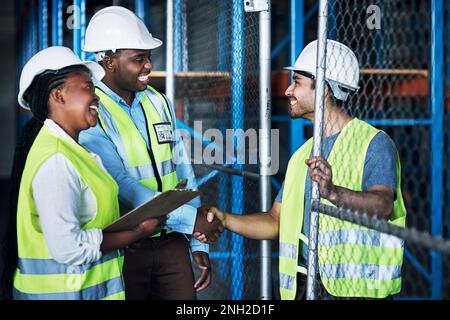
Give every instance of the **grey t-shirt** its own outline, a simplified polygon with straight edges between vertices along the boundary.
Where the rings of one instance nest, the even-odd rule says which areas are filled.
[[[390,137],[385,132],[379,132],[372,140],[369,145],[366,155],[364,167],[362,186],[362,192],[376,185],[386,185],[396,190],[397,179],[396,160],[396,149],[394,144]],[[304,213],[303,232],[308,238],[309,234],[309,229],[311,205],[311,186],[310,171],[308,167],[305,189],[305,200]],[[327,159],[336,140],[339,133],[323,139],[322,156]],[[302,265],[306,265],[308,248],[303,245],[302,252],[302,256],[300,262]],[[284,182],[277,196],[275,201],[281,203],[283,194]]]

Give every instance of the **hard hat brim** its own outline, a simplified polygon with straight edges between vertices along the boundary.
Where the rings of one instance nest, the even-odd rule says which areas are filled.
[[[343,84],[339,82],[340,87],[341,86],[345,87],[345,88],[355,92],[359,90],[360,87],[358,86],[352,86],[344,84]],[[294,66],[290,66],[288,67],[284,67],[283,69],[292,71],[301,72],[305,72],[309,73],[308,71],[300,69]],[[339,81],[337,81],[333,79],[328,79],[330,80],[338,82]],[[327,78],[326,80],[328,80]]]
[[[90,61],[82,61],[82,62],[74,64],[72,65],[83,65],[87,67],[91,72],[94,79],[94,80],[99,81],[105,76],[105,72],[101,66],[98,63]],[[24,90],[19,93],[18,98],[18,102],[21,107],[27,110],[30,110],[30,107],[29,107],[27,102],[23,99],[23,96],[26,91],[33,81],[35,77],[47,70],[51,70],[49,69],[43,69],[38,71],[35,75],[25,87]],[[67,67],[71,65],[68,65],[64,67]]]
[[[311,71],[303,69],[304,68],[300,68],[293,66],[288,66],[290,67],[285,67],[282,69],[298,72],[308,74],[314,77],[315,77],[313,73]]]
[[[83,50],[86,52],[99,52],[111,50],[129,49],[134,50],[152,50],[157,48],[161,46],[163,43],[162,41],[158,39],[153,37],[152,39],[140,45],[136,45],[130,44],[128,47],[125,43],[122,48],[115,48],[98,46],[94,46],[86,44]]]
[[[301,74],[305,76],[314,80],[315,80],[315,75],[309,71],[307,70],[301,69],[297,67],[293,66],[288,67],[282,68],[288,70],[289,70],[300,73]]]

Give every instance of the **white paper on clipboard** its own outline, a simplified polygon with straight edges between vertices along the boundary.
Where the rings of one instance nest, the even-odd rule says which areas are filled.
[[[122,216],[104,229],[105,232],[115,232],[131,230],[148,218],[157,217],[167,214],[193,199],[199,195],[198,191],[176,189],[163,192],[145,203]]]

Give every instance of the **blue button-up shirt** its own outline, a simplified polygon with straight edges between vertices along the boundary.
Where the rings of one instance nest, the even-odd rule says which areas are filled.
[[[140,205],[152,198],[159,193],[146,187],[128,173],[118,153],[114,144],[109,138],[101,127],[98,122],[96,126],[81,132],[78,141],[88,149],[100,156],[106,169],[113,177],[119,185],[119,199],[121,206],[121,210],[125,212]],[[143,92],[136,92],[131,107],[118,95],[114,92],[102,82],[99,82],[95,85],[102,90],[127,113],[136,126],[148,146],[149,144],[145,116],[140,104]],[[196,218],[196,213],[197,209],[201,204],[199,198],[195,198],[188,203],[170,213],[170,217],[167,221],[166,226],[167,229],[190,235],[192,234]],[[198,188],[193,169],[187,154],[185,150],[181,136],[177,134],[177,130],[174,131],[176,151],[174,153],[177,177],[188,181],[187,188],[194,190]],[[209,245],[201,243],[192,237],[190,241],[192,251],[200,251],[209,252]],[[170,107],[172,119],[176,119],[172,107]]]

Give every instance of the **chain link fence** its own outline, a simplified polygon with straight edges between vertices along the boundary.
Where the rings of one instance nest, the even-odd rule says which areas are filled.
[[[437,133],[435,123],[439,118],[432,107],[430,82],[431,76],[432,18],[433,1],[429,0],[328,0],[328,25],[327,38],[339,41],[350,47],[355,53],[361,67],[359,89],[342,107],[350,115],[366,121],[387,133],[395,144],[402,165],[401,178],[402,193],[406,212],[406,230],[379,220],[372,220],[359,214],[322,206],[314,207],[321,213],[320,230],[331,233],[351,226],[363,232],[372,232],[367,227],[405,239],[402,261],[387,260],[384,264],[397,272],[396,266],[401,265],[402,286],[398,298],[450,298],[448,242],[442,241],[438,236],[450,234],[450,176],[449,139],[448,130]],[[250,163],[250,151],[245,152],[245,163],[235,163],[236,151],[244,141],[248,145],[256,139],[250,132],[244,139],[233,137],[235,131],[227,134],[227,129],[258,129],[259,88],[258,83],[259,22],[257,13],[244,13],[242,1],[175,0],[175,34],[176,109],[179,127],[187,132],[186,139],[190,139],[191,153],[203,203],[216,205],[224,211],[239,213],[260,211],[259,203],[258,182],[255,175],[247,174],[240,176],[205,165],[205,158],[222,159],[222,165],[235,170],[258,173],[258,163]],[[259,299],[259,242],[225,232],[217,243],[211,245],[211,257],[213,270],[213,284],[199,295],[199,299]],[[146,22],[153,34],[165,42],[166,0],[148,2],[145,10]],[[23,65],[25,55],[37,48],[36,20],[37,8],[34,1],[29,9],[32,20],[22,28],[29,41],[20,44],[21,59],[19,65]],[[346,259],[353,263],[366,253],[364,245],[356,244],[343,258],[334,251],[322,250],[332,264],[338,264]],[[153,85],[162,91],[164,75],[157,72],[165,66],[165,45],[154,53]],[[336,158],[333,169],[339,171],[336,184],[352,172],[356,163],[349,168],[347,161],[350,157]],[[362,136],[351,136],[344,153],[351,155],[363,144]],[[305,29],[305,43],[316,38],[317,20],[314,16]],[[112,4],[107,1],[87,1],[88,18],[100,8]],[[442,72],[446,72],[446,89],[450,85],[449,40],[443,45],[447,54]],[[324,130],[332,132],[338,126],[325,113]],[[439,164],[434,161],[441,151],[436,150],[439,141],[444,141],[446,153]],[[67,31],[61,43],[71,47],[73,34]],[[400,239],[388,238],[393,241],[386,243],[390,250],[397,250]],[[113,2],[133,9],[136,3],[130,0]],[[450,2],[443,0],[447,22],[450,17]],[[290,6],[285,3],[272,1],[283,13]],[[285,124],[279,124],[282,139],[288,135]],[[305,1],[305,7],[309,12],[318,1]],[[65,9],[73,2],[63,1],[64,23],[68,15]],[[273,62],[276,69],[287,64],[279,59]],[[306,126],[303,133],[308,137],[312,134],[312,126]],[[445,198],[444,206],[438,207],[435,199]],[[346,281],[341,281],[340,290],[349,290]],[[339,241],[344,238],[329,236],[330,242]],[[274,280],[274,297],[277,297],[278,283]],[[227,138],[235,143],[234,147],[226,147]],[[278,252],[278,243],[273,241],[273,253]],[[443,37],[449,39],[448,22]],[[437,174],[445,169],[445,173],[441,180]],[[387,172],[387,164],[383,162],[382,172]],[[331,267],[330,272],[340,273],[339,269]],[[445,129],[449,123],[447,108]],[[445,216],[436,214],[444,208]],[[274,258],[274,271],[279,266]],[[278,97],[280,104],[285,102],[283,97]],[[319,233],[319,245],[323,238]],[[284,28],[275,28],[278,33]],[[285,139],[280,144],[289,144]],[[227,150],[225,155],[218,151]]]
[[[325,216],[331,217],[365,227],[369,230],[379,232],[385,235],[391,235],[396,237],[405,241],[406,246],[410,248],[419,248],[427,252],[442,253],[447,261],[450,256],[450,240],[432,236],[427,232],[423,232],[413,228],[405,228],[397,226],[375,217],[371,217],[365,214],[347,209],[339,208],[316,202],[311,206],[316,210]],[[429,272],[422,266],[415,264],[412,268],[405,265],[402,271],[404,277],[403,284],[408,288],[401,290],[410,293],[418,293],[418,296],[407,296],[403,293],[396,297],[400,299],[425,299],[431,295],[429,285],[421,279]],[[440,284],[442,288],[442,299],[449,299],[448,281],[444,281]],[[325,297],[318,295],[319,299]],[[410,255],[407,252],[406,256]]]
[[[359,90],[342,106],[348,114],[366,121],[387,133],[396,146],[402,167],[401,179],[402,193],[407,214],[406,225],[429,233],[438,222],[431,213],[433,192],[432,157],[432,122],[433,116],[430,101],[430,45],[431,1],[363,1],[335,0],[329,2],[328,30],[327,37],[344,43],[356,53],[361,69]],[[210,142],[204,134],[210,128],[218,129],[226,141],[226,128],[258,128],[258,15],[235,11],[232,2],[184,1],[181,18],[182,36],[179,46],[176,92],[177,115],[181,119],[180,126],[190,132],[195,141],[203,140],[202,154],[219,141]],[[213,285],[198,297],[209,299],[240,299],[257,298],[259,289],[258,242],[250,240],[225,232],[219,241],[211,246],[214,278]],[[402,290],[398,296],[402,298],[421,297],[436,297],[436,287],[442,286],[441,297],[448,297],[448,285],[445,280],[445,272],[449,257],[436,258],[437,252],[415,242],[406,241],[403,258],[395,263],[401,264]],[[215,204],[223,210],[237,213],[258,211],[258,181],[251,177],[240,177],[212,169],[194,159],[194,167],[199,181],[203,202]],[[233,165],[224,157],[225,166],[257,173],[257,165]],[[343,224],[329,218],[320,228],[339,229]],[[239,34],[233,33],[233,26],[240,25],[236,20],[242,13],[243,21]],[[333,131],[333,120],[324,118],[324,126]],[[358,137],[353,137],[352,144],[359,145]],[[340,257],[332,257],[330,261],[339,261]],[[441,276],[436,275],[435,270],[441,270]],[[335,167],[343,168],[339,162]],[[238,116],[236,110],[243,110]],[[243,85],[238,90],[236,84]],[[392,238],[396,244],[399,239]]]
[[[176,105],[179,127],[191,135],[191,153],[201,196],[202,203],[216,205],[223,210],[240,214],[246,212],[259,212],[258,180],[251,177],[235,175],[212,169],[204,164],[216,164],[240,171],[258,172],[258,166],[248,149],[257,142],[259,95],[258,83],[259,29],[258,13],[245,13],[242,1],[229,1],[188,0],[180,2],[181,12],[175,15],[175,25],[179,27],[175,54],[176,88]],[[244,299],[257,298],[259,293],[259,274],[258,261],[259,243],[226,231],[216,243],[211,245],[210,254],[212,261],[213,283],[205,292],[199,294],[199,299]],[[238,156],[238,151],[242,151],[245,143],[245,161],[235,161]],[[245,139],[238,131],[245,132]]]
[[[438,62],[442,41],[433,43],[433,37],[443,25],[439,20],[432,20],[433,14],[438,15],[442,9],[433,1],[369,1],[329,0],[328,5],[328,26],[326,37],[340,42],[351,48],[356,55],[361,69],[358,91],[342,104],[335,99],[325,100],[325,107],[321,151],[332,167],[334,184],[354,190],[365,190],[376,185],[389,185],[394,191],[400,182],[401,189],[396,189],[394,211],[389,215],[384,215],[389,227],[406,225],[413,237],[408,237],[405,243],[399,238],[368,229],[358,224],[343,221],[332,216],[320,214],[318,238],[318,255],[317,298],[328,298],[330,293],[335,296],[355,296],[380,297],[399,291],[398,298],[449,298],[449,282],[446,277],[449,268],[448,249],[448,241],[443,247],[429,245],[439,243],[443,234],[445,223],[442,200],[444,196],[443,171],[444,150],[441,143],[446,135],[438,124],[444,121],[441,101],[435,101],[436,80],[443,80],[443,69],[433,74],[432,63],[439,68],[444,67]],[[367,214],[383,216],[383,205],[368,194],[361,200],[348,194],[345,206]],[[384,134],[356,125],[354,121],[344,127],[338,120],[346,119],[335,115],[343,112],[367,122],[384,131],[394,142],[402,170],[396,165],[396,153],[391,142]],[[356,72],[350,67],[339,69],[338,63],[350,57],[341,49],[327,60],[327,70],[339,70],[338,79],[350,78]],[[401,233],[398,227],[396,232],[388,232],[397,236]],[[416,229],[427,233],[420,236],[416,233]],[[321,213],[328,211],[322,208]]]

